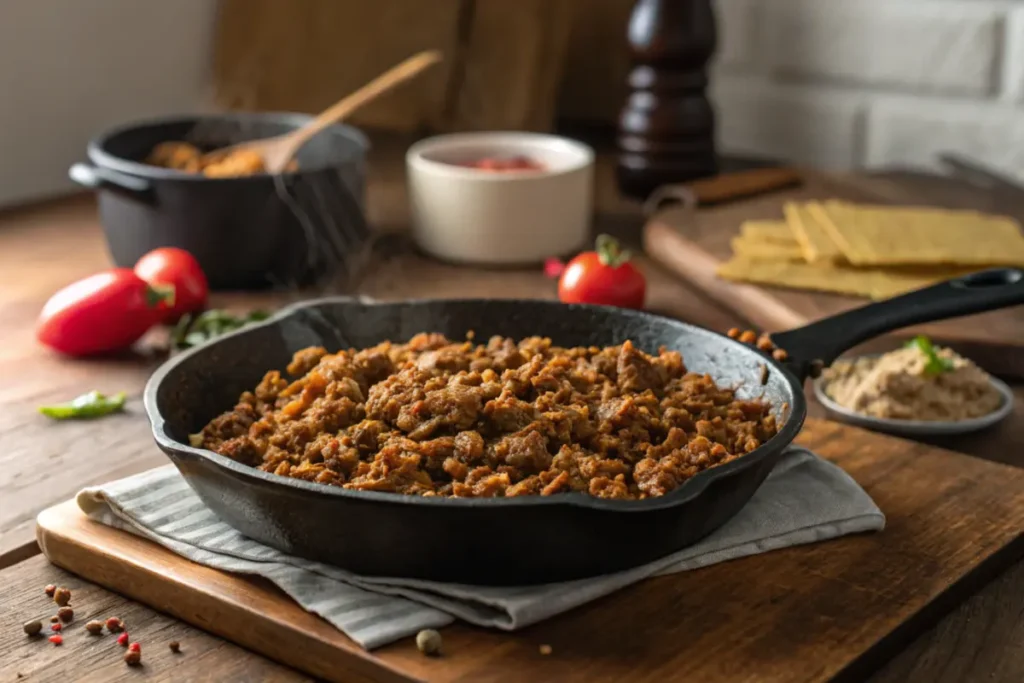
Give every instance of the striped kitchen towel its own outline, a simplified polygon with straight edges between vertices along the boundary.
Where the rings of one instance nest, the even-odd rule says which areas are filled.
[[[319,615],[368,650],[431,627],[438,628],[458,619],[482,626],[511,630],[531,624],[598,598],[650,576],[684,571],[781,548],[882,529],[886,518],[870,498],[844,471],[803,448],[792,447],[743,510],[719,530],[695,545],[644,566],[606,576],[548,585],[516,587],[487,587],[357,575],[338,568],[290,556],[249,539],[219,520],[199,499],[172,465],[81,491],[76,499],[83,512],[98,522],[151,539],[178,554],[200,564],[231,572],[260,575],[274,582],[305,609]]]

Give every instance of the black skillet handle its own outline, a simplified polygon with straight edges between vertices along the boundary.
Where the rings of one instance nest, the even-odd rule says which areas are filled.
[[[69,177],[76,182],[85,187],[96,190],[108,190],[131,199],[148,203],[153,202],[153,193],[151,184],[148,180],[84,163],[75,163],[69,169]]]
[[[1012,268],[1003,268],[983,271],[953,279],[880,302],[871,304],[827,318],[793,330],[771,335],[772,341],[789,354],[791,366],[801,378],[805,377],[812,361],[820,361],[828,365],[849,348],[882,334],[916,324],[973,314],[1024,303],[1024,270]]]

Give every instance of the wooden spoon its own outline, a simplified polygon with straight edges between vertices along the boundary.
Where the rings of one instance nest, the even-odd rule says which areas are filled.
[[[245,142],[215,150],[206,155],[204,161],[220,160],[232,153],[241,151],[256,152],[262,157],[267,174],[281,173],[298,150],[311,138],[326,128],[338,122],[359,108],[400,84],[410,79],[441,60],[442,56],[438,51],[428,50],[407,59],[334,104],[301,128],[283,135]]]

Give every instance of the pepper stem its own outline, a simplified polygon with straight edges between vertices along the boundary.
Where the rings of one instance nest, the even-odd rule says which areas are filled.
[[[618,241],[612,236],[605,234],[600,234],[596,240],[596,250],[600,261],[603,265],[615,268],[629,261],[631,257],[631,253],[628,249],[623,249]]]
[[[147,307],[154,308],[164,303],[169,307],[174,305],[175,299],[175,289],[173,285],[167,284],[151,284],[146,285],[145,296],[145,300]]]

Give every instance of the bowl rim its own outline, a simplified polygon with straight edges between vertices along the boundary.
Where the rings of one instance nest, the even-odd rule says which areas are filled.
[[[409,168],[462,181],[488,183],[541,181],[587,171],[594,166],[596,156],[593,147],[572,138],[552,134],[521,131],[480,131],[437,135],[422,139],[410,146],[406,153],[406,163]],[[496,173],[430,159],[426,155],[432,152],[488,144],[523,148],[524,152],[537,147],[559,148],[575,156],[571,162],[557,168],[510,170]]]
[[[106,146],[112,138],[137,129],[187,123],[197,124],[203,121],[234,121],[239,122],[256,121],[289,125],[297,128],[314,119],[313,115],[296,112],[273,111],[269,112],[232,112],[201,114],[180,114],[139,119],[109,127],[91,139],[87,144],[87,156],[90,161],[100,167],[143,178],[157,180],[169,180],[185,182],[221,183],[244,182],[259,179],[273,179],[279,176],[288,177],[318,172],[338,166],[325,165],[278,174],[260,173],[241,176],[209,177],[199,173],[190,173],[151,165],[117,156],[107,151]],[[369,139],[361,129],[344,123],[335,123],[324,130],[341,135],[358,146],[356,161],[364,160],[371,147]]]
[[[178,466],[179,460],[185,458],[202,460],[232,476],[248,479],[256,484],[278,487],[283,491],[336,498],[347,498],[391,505],[426,505],[456,508],[563,505],[615,512],[636,513],[672,508],[696,498],[716,480],[754,466],[767,458],[780,455],[793,443],[807,416],[807,404],[802,382],[785,366],[766,358],[759,362],[773,365],[772,371],[780,373],[791,390],[792,402],[781,407],[785,412],[785,421],[774,437],[754,450],[726,463],[699,472],[672,491],[662,496],[638,500],[618,500],[601,498],[574,492],[551,496],[528,495],[509,498],[465,498],[446,496],[429,497],[350,489],[285,477],[247,466],[223,455],[179,441],[169,434],[157,400],[159,388],[167,376],[188,359],[232,338],[250,335],[263,328],[279,326],[288,318],[302,315],[305,310],[325,305],[396,306],[424,303],[490,302],[494,300],[475,298],[449,299],[411,299],[382,301],[360,296],[330,296],[295,302],[280,309],[264,321],[251,324],[178,354],[164,362],[149,378],[143,392],[144,409],[150,421],[152,433],[159,447]],[[629,316],[653,317],[721,338],[732,344],[741,345],[724,334],[682,321],[649,312],[615,308],[619,312]],[[526,299],[501,299],[508,303],[541,303],[565,305],[548,300]],[[605,309],[614,308],[589,304],[567,304],[578,309]]]
[[[816,398],[828,412],[842,417],[852,423],[868,428],[872,427],[885,428],[889,431],[900,431],[908,434],[927,435],[947,435],[977,431],[993,425],[1005,419],[1013,410],[1015,399],[1012,389],[1003,381],[987,373],[990,383],[1002,397],[999,407],[989,413],[978,417],[955,421],[947,420],[934,421],[924,420],[904,420],[871,416],[840,405],[828,395],[825,388],[828,383],[824,374],[812,380],[812,387]],[[885,353],[871,353],[841,358],[844,360],[854,360],[860,358],[877,358]]]

